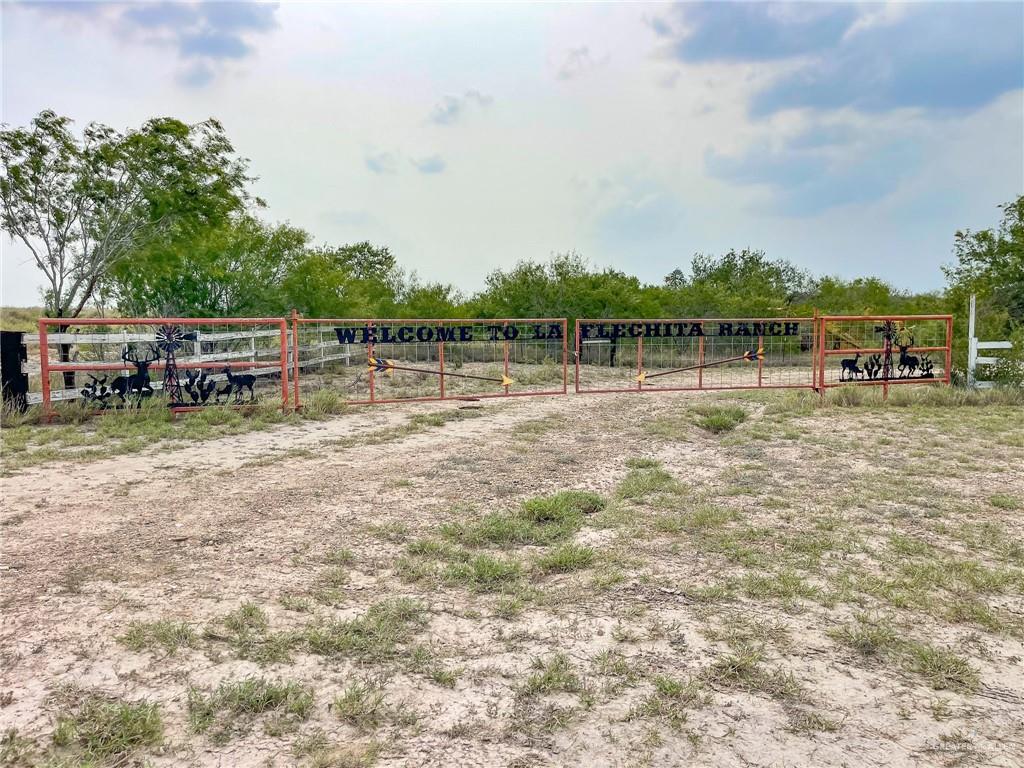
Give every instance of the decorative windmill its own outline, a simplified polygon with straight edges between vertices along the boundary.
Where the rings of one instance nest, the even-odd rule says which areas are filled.
[[[882,333],[883,343],[882,372],[881,379],[886,380],[892,378],[893,361],[892,360],[892,347],[901,333],[901,329],[895,321],[891,320],[885,320],[883,324],[875,326],[875,333]]]
[[[163,388],[169,399],[169,405],[181,405],[181,388],[176,365],[176,353],[183,345],[185,341],[195,341],[197,337],[195,332],[184,333],[180,326],[172,325],[163,325],[158,330],[156,335],[157,347],[164,353],[165,361]]]

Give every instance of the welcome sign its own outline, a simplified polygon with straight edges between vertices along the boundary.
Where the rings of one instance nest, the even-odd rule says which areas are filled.
[[[723,321],[673,322],[579,322],[579,339],[658,338],[699,337],[710,335],[725,337],[796,336],[800,335],[800,323],[792,321]],[[709,330],[704,326],[713,326]]]
[[[496,324],[467,324],[452,325],[440,324],[402,325],[387,325],[377,326],[366,324],[362,326],[338,327],[334,329],[340,344],[393,344],[441,342],[506,341],[526,340],[535,341],[563,340],[563,327],[561,323]]]

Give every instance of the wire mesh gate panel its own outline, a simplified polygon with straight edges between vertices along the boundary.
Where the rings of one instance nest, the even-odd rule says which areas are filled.
[[[949,383],[951,375],[952,315],[921,315],[911,316],[876,315],[872,316],[820,316],[818,363],[818,385],[821,389],[843,385],[880,385],[886,388],[892,384],[921,383]]]
[[[575,345],[575,388],[577,392],[664,391],[797,387],[813,388],[815,384],[816,318],[731,319],[580,319],[576,322]]]
[[[81,405],[99,410],[134,408],[161,399],[176,410],[191,410],[219,405],[238,406],[278,400],[283,408],[289,404],[288,367],[288,330],[285,318],[41,318],[37,337],[39,361],[38,401],[30,394],[30,401],[41,403],[44,413],[50,416],[57,401],[77,400]]]
[[[313,319],[292,316],[293,400],[298,404],[318,388],[338,391],[346,401],[357,404],[451,399],[565,394],[567,390],[567,321],[562,318],[456,319]]]

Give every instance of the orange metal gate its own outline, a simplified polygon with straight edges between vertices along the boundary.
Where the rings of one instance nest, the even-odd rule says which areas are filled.
[[[292,314],[293,399],[297,405],[301,403],[300,379],[323,389],[334,389],[349,403],[360,404],[567,394],[568,339],[565,318],[417,319],[335,319],[305,318]]]
[[[41,318],[38,337],[41,392],[32,395],[49,417],[56,400],[79,398],[103,408],[135,406],[162,386],[170,385],[175,393],[169,403],[174,410],[192,410],[216,404],[227,391],[226,405],[241,405],[279,395],[281,407],[299,408],[305,390],[332,389],[349,403],[381,403],[567,394],[569,377],[569,343],[565,318],[431,319],[306,319],[293,312],[291,318]],[[844,385],[889,385],[951,382],[952,315],[827,315],[814,317],[659,319],[578,319],[575,325],[572,374],[575,393],[792,388],[824,389]],[[87,373],[91,382],[79,391],[80,381],[54,391],[54,374]],[[177,359],[156,349],[170,331],[180,336]],[[168,364],[176,366],[177,378],[167,373]]]
[[[953,316],[948,315],[865,315],[821,316],[819,320],[816,388],[822,391],[826,388],[847,385],[882,385],[887,396],[890,385],[916,383],[951,383]]]
[[[816,318],[782,318],[658,319],[580,319],[576,321],[575,392],[582,393],[788,388],[814,388],[816,379]]]

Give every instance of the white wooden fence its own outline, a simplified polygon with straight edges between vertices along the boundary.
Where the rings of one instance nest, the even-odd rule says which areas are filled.
[[[987,350],[1012,349],[1012,343],[1008,341],[981,341],[975,337],[975,327],[976,297],[972,294],[970,299],[969,316],[969,341],[967,375],[968,385],[979,389],[990,388],[994,386],[994,382],[989,380],[977,380],[976,375],[977,366],[997,365],[1001,358],[993,356],[984,356],[977,354],[981,350]]]

